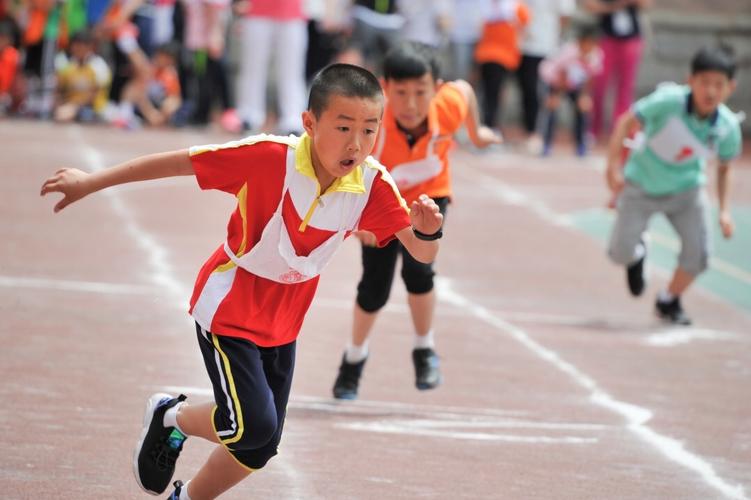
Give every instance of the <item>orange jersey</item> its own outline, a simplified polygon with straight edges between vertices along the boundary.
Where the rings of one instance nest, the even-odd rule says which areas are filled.
[[[516,19],[512,20],[485,21],[480,39],[475,50],[475,60],[479,63],[496,63],[508,69],[513,70],[517,68],[521,61],[521,52],[519,46],[519,32],[530,20],[530,11],[523,3],[518,2],[515,9]]]
[[[400,129],[387,103],[379,136],[373,156],[390,171],[407,203],[411,204],[422,193],[434,198],[451,196],[450,172],[448,155],[453,144],[453,135],[465,121],[468,111],[468,103],[460,91],[449,82],[441,87],[431,102],[428,114],[428,132],[417,140],[411,148],[405,135]],[[421,164],[432,157],[437,160],[436,168],[432,171]],[[412,182],[400,182],[401,176],[397,175],[400,171],[404,171]],[[424,169],[426,174],[410,175],[410,170],[418,171]]]

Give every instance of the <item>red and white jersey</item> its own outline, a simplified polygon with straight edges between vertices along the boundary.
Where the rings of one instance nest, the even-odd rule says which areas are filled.
[[[410,225],[407,207],[385,168],[370,157],[346,176],[337,179],[325,193],[321,193],[311,160],[309,137],[281,137],[260,135],[224,144],[192,147],[190,153],[197,180],[201,189],[218,189],[236,196],[238,204],[228,223],[226,240],[206,262],[199,273],[191,300],[190,314],[203,328],[216,334],[244,338],[264,347],[283,345],[295,340],[314,295],[318,281],[318,273],[303,280],[272,276],[263,277],[242,266],[243,256],[252,254],[256,246],[268,241],[267,226],[281,215],[283,233],[288,236],[296,260],[315,255],[320,247],[326,246],[337,235],[347,236],[354,230],[360,229],[374,232],[381,246],[393,239],[395,233]],[[290,256],[270,255],[276,261]],[[275,246],[263,244],[264,252]]]

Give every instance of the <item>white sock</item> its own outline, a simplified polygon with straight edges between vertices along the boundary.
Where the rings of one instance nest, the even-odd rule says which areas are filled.
[[[635,247],[634,252],[633,261],[634,263],[639,260],[646,255],[646,249],[644,244],[640,243]]]
[[[187,481],[182,488],[178,500],[191,500],[191,499],[188,493],[188,486],[190,482],[191,481]]]
[[[163,420],[163,425],[166,427],[173,427],[180,431],[182,434],[187,435],[179,426],[177,422],[177,413],[179,409],[183,402],[179,402],[171,408],[166,411]]]
[[[419,349],[426,348],[434,348],[434,329],[430,329],[425,335],[415,335],[415,340],[414,344],[415,348]]]
[[[673,301],[675,298],[675,296],[665,289],[661,290],[658,294],[658,301],[665,303]]]
[[[358,363],[364,360],[368,355],[368,342],[366,341],[360,346],[356,346],[350,343],[347,347],[345,353],[345,358],[346,362],[351,364]]]

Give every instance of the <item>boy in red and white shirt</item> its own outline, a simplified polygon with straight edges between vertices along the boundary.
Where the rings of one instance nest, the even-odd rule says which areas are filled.
[[[66,196],[55,206],[55,212],[93,192],[116,184],[179,175],[195,175],[201,188],[222,190],[236,197],[239,202],[229,221],[227,238],[200,270],[190,305],[200,346],[214,390],[215,402],[187,406],[183,397],[155,394],[148,400],[144,428],[135,454],[134,467],[139,485],[149,493],[160,494],[167,488],[185,437],[192,434],[220,444],[192,481],[185,485],[178,481],[170,499],[215,498],[267,462],[277,453],[292,379],[296,338],[318,282],[318,275],[343,239],[354,231],[369,231],[382,246],[395,237],[422,263],[435,259],[442,220],[438,206],[426,195],[413,202],[409,211],[384,167],[368,157],[374,146],[383,109],[383,98],[378,80],[367,69],[341,64],[326,67],[312,82],[308,110],[303,113],[303,126],[307,133],[301,137],[252,136],[243,140],[142,157],[90,175],[77,169],[62,169],[44,183],[41,193],[60,192]]]

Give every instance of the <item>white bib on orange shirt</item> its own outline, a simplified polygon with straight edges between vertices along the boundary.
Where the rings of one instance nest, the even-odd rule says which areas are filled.
[[[439,157],[435,152],[435,146],[439,136],[437,131],[433,133],[427,148],[427,156],[421,159],[404,162],[393,167],[389,172],[397,185],[398,189],[408,189],[436,177],[441,173],[443,166]],[[379,139],[374,155],[379,161],[386,139],[386,129],[384,128]]]
[[[313,250],[306,256],[297,255],[282,216],[282,209],[285,196],[288,191],[295,206],[302,206],[315,198],[317,186],[316,181],[298,172],[295,166],[295,149],[289,148],[287,155],[285,180],[281,198],[276,210],[264,228],[260,239],[247,254],[237,256],[225,241],[224,248],[229,258],[238,266],[258,276],[280,283],[297,283],[309,280],[319,275],[344,239],[347,232],[355,229],[362,213],[369,198],[368,194],[378,170],[373,168],[363,168],[363,181],[365,185],[365,193],[336,192],[326,193],[319,203],[315,216],[311,221],[318,229],[337,231],[321,245]]]

